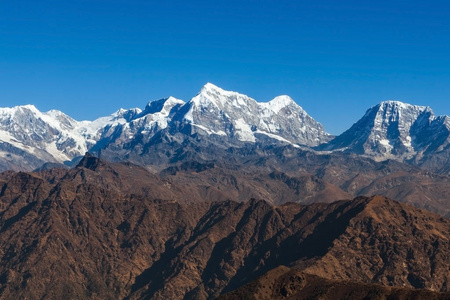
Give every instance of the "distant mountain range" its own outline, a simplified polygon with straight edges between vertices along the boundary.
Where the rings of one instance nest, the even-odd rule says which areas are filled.
[[[310,116],[288,96],[280,96],[266,103],[259,102],[245,95],[224,90],[208,82],[197,95],[187,102],[171,97],[151,102],[142,110],[137,108],[118,111],[111,115],[92,121],[77,121],[59,111],[40,112],[32,105],[19,106],[11,108],[0,108],[0,170],[33,170],[46,163],[73,164],[88,151],[112,160],[130,160],[143,165],[154,165],[161,162],[161,157],[157,158],[149,152],[164,148],[162,144],[181,145],[187,141],[203,147],[210,145],[221,148],[244,148],[251,144],[264,148],[285,145],[290,145],[318,153],[331,152],[353,153],[370,157],[377,160],[393,159],[421,166],[427,169],[443,173],[449,172],[450,117],[444,116],[436,117],[429,107],[416,106],[395,101],[383,102],[369,109],[364,116],[348,130],[336,137],[325,132],[324,127]],[[177,160],[171,156],[170,161]]]

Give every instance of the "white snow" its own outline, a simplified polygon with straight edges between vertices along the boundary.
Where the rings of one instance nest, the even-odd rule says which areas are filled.
[[[407,136],[404,141],[402,141],[405,146],[408,147],[412,147],[411,140],[412,142],[412,140],[411,136]]]
[[[256,133],[261,134],[263,134],[270,137],[271,138],[284,142],[291,144],[295,145],[293,146],[297,145],[293,143],[282,137],[278,135],[273,134],[262,131],[257,130]]]
[[[70,161],[72,158],[67,155],[63,152],[57,149],[56,141],[52,141],[51,143],[46,144],[45,151],[52,155],[56,160],[62,162],[66,161]]]
[[[389,140],[385,139],[381,139],[380,141],[379,139],[379,143],[384,146],[389,147],[391,146]]]
[[[282,95],[276,97],[270,101],[266,103],[260,103],[260,104],[263,108],[267,108],[274,112],[275,113],[279,113],[279,111],[287,106],[288,106],[295,103],[292,98],[286,95]]]
[[[445,117],[444,122],[443,122],[447,129],[450,130],[450,117],[446,116]]]
[[[144,124],[144,131],[147,132],[151,129],[157,126],[161,129],[167,128],[169,120],[169,116],[172,109],[174,107],[177,105],[182,105],[186,103],[184,101],[171,96],[165,100],[162,108],[160,112],[156,112],[152,114],[147,114],[131,121],[136,128],[140,124]]]
[[[257,140],[256,139],[251,129],[250,125],[245,122],[242,118],[235,120],[234,124],[236,129],[236,136],[237,134],[239,140],[242,141],[254,142]]]
[[[200,129],[204,131],[209,135],[216,134],[214,135],[226,136],[226,134],[225,132],[220,130],[221,131],[214,131],[209,129],[204,126],[197,124],[191,124],[191,125]]]
[[[0,130],[0,141],[2,142],[6,142],[18,148],[22,149],[26,147],[28,147],[22,143],[12,136],[11,133],[4,130]]]
[[[164,103],[163,108],[161,112],[162,115],[167,116],[169,115],[171,109],[177,105],[183,105],[186,103],[182,100],[171,96],[167,98],[167,99]]]

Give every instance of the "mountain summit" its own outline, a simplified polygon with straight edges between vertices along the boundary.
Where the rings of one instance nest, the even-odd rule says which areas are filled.
[[[253,142],[270,139],[288,143],[309,146],[315,146],[330,140],[331,136],[324,131],[323,126],[312,118],[288,96],[280,96],[266,103],[261,103],[245,95],[230,91],[226,91],[208,82],[201,90],[199,94],[186,104],[186,112],[181,118],[194,127],[194,132],[213,134],[226,137],[232,141],[241,142]]]
[[[363,154],[373,157],[379,160],[391,159],[404,160],[415,160],[420,161],[425,154],[434,153],[444,150],[448,146],[449,142],[450,122],[447,116],[436,117],[430,107],[407,104],[399,101],[385,101],[367,110],[364,116],[349,129],[328,143],[317,147],[321,150],[333,150]]]

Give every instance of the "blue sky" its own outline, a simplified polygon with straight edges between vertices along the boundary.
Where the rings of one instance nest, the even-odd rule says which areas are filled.
[[[419,105],[428,105],[438,114],[450,114],[450,1],[287,1],[283,0],[273,1],[138,1],[128,0],[24,1],[0,1],[0,107],[33,103],[41,110],[59,109],[78,120],[91,120],[111,113],[120,108],[144,107],[148,101],[173,95],[186,101],[195,95],[206,82],[211,82],[225,89],[241,92],[261,101],[267,101],[280,94],[288,94],[331,133],[338,134],[348,128],[362,116],[366,109],[384,100],[393,99]]]

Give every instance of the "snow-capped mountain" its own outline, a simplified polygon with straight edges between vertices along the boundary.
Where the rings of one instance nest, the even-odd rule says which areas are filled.
[[[396,101],[385,101],[367,110],[364,116],[349,129],[328,143],[317,147],[321,150],[333,150],[349,152],[367,155],[377,159],[420,160],[424,154],[442,151],[447,147],[450,141],[449,135],[450,129],[450,118],[446,116],[436,117],[430,107],[412,105]]]
[[[32,105],[26,105],[9,108],[0,108],[0,136],[2,144],[7,144],[11,146],[25,151],[38,157],[43,160],[52,162],[68,160],[88,149],[84,137],[81,136],[77,130],[79,123],[61,112],[57,111],[50,111],[46,113],[40,112],[37,108]]]
[[[203,140],[235,146],[257,142],[264,144],[280,143],[307,146],[311,147],[330,140],[331,136],[324,131],[323,126],[312,118],[288,96],[280,96],[266,103],[260,103],[246,95],[224,90],[208,82],[197,95],[187,102],[171,97],[150,102],[143,110],[136,108],[127,110],[121,109],[111,115],[92,121],[77,121],[59,111],[40,112],[37,108],[31,105],[0,109],[0,165],[4,169],[18,164],[18,169],[30,169],[19,162],[26,155],[28,161],[32,161],[31,166],[35,167],[45,162],[63,163],[82,155],[87,151],[110,151],[119,153],[118,158],[125,157],[130,150],[139,153],[139,149],[147,148],[155,136],[163,134],[169,136],[183,134],[189,136],[202,136]]]
[[[109,122],[100,122],[106,125],[97,130],[96,143],[90,150],[97,151],[107,148],[111,148],[117,151],[121,149],[127,144],[140,140],[148,142],[150,138],[158,132],[171,126],[171,121],[175,112],[185,103],[184,101],[173,97],[166,98],[149,102],[144,110],[136,109],[126,110],[122,109],[116,113],[116,120],[121,120],[112,124]]]
[[[241,147],[257,143],[260,147],[290,144],[294,146],[324,151],[337,151],[361,154],[378,160],[393,159],[423,165],[431,169],[442,169],[450,160],[450,118],[446,116],[436,117],[429,107],[411,105],[397,101],[385,101],[367,110],[366,114],[347,131],[335,138],[324,131],[323,126],[312,118],[288,96],[279,96],[264,104],[238,92],[226,91],[208,82],[189,102],[171,97],[149,102],[144,109],[121,109],[111,115],[92,121],[77,121],[59,111],[40,112],[34,105],[19,106],[11,108],[0,108],[0,169],[31,170],[47,162],[56,163],[70,162],[88,151],[112,160],[130,159],[143,164],[152,164],[162,159],[170,162],[174,156],[183,155],[188,144],[194,152],[200,151],[198,147]],[[214,159],[213,153],[209,153],[208,159]]]
[[[300,145],[315,146],[332,139],[330,135],[324,131],[323,126],[311,117],[288,96],[280,96],[266,103],[260,103],[245,95],[230,91],[226,91],[208,82],[201,90],[200,93],[180,109],[180,114],[176,118],[191,125],[195,132],[224,136],[234,141],[253,142],[267,138]]]
[[[52,110],[44,113],[39,111],[34,105],[25,105],[8,108],[0,108],[0,164],[3,168],[24,169],[28,169],[27,166],[32,167],[38,166],[46,162],[63,163],[83,154],[96,144],[99,138],[107,134],[107,129],[118,124],[123,124],[127,122],[123,111],[119,111],[107,117],[100,118],[94,121],[85,121],[79,122],[66,115],[60,111]]]
[[[208,142],[237,146],[247,143],[259,142],[268,144],[279,143],[299,145],[314,146],[331,139],[330,135],[323,130],[323,126],[312,118],[288,96],[280,96],[267,103],[260,103],[245,95],[236,92],[226,91],[208,82],[200,92],[187,103],[173,97],[150,102],[142,112],[138,113],[126,123],[109,128],[110,135],[103,134],[93,150],[108,150],[126,147],[138,147],[145,148],[157,134],[162,134],[169,138],[175,134],[183,133],[191,136],[195,135],[204,137]]]

